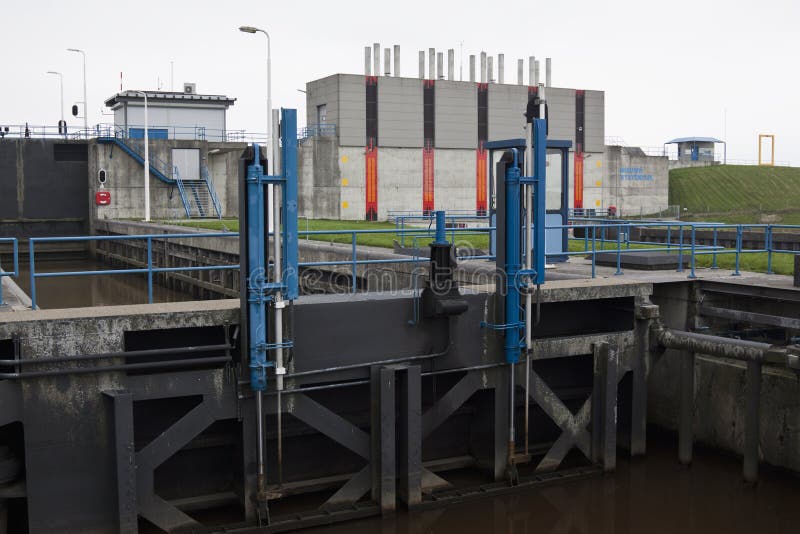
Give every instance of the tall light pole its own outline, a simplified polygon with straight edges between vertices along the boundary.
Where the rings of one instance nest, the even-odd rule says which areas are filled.
[[[272,146],[272,111],[271,88],[271,55],[270,36],[265,30],[251,26],[240,26],[239,30],[245,33],[254,34],[258,32],[263,33],[267,39],[267,108],[268,106],[267,115],[268,119],[267,126],[267,133],[269,141],[269,146]],[[275,154],[270,154],[268,165],[268,174],[273,174],[275,170],[273,164]]]
[[[80,53],[83,58],[83,104],[84,126],[85,134],[88,138],[88,109],[87,94],[86,71],[86,55],[84,51],[80,49],[73,48],[69,48],[66,50],[73,52]]]
[[[148,112],[147,93],[138,90],[136,93],[144,97],[144,174],[145,208],[145,221],[150,223],[150,198],[149,177],[150,173],[149,154]]]
[[[60,85],[60,89],[61,101],[60,105],[61,117],[61,121],[64,122],[64,116],[63,83],[63,77],[61,72],[51,71],[47,71],[47,74],[56,75],[59,77]]]

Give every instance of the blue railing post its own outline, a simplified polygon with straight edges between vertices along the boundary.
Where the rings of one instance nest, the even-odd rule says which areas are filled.
[[[153,303],[153,285],[152,244],[152,237],[148,235],[147,240],[147,258],[148,298],[148,303],[151,304]]]
[[[668,252],[671,248],[671,231],[672,225],[668,223],[667,228],[667,246]]]
[[[595,263],[597,248],[597,226],[592,225],[592,278],[594,278],[597,267]]]
[[[38,308],[36,298],[35,263],[34,246],[35,238],[29,238],[29,255],[30,273],[30,277],[31,307],[32,310],[36,310]]]
[[[357,246],[356,233],[354,230],[351,235],[352,237],[352,268],[351,293],[357,293]]]
[[[772,226],[768,225],[765,229],[765,247],[767,250],[767,274],[773,274],[772,267]]]
[[[679,244],[678,265],[677,272],[684,272],[683,265],[683,226],[681,223],[679,226]]]
[[[400,226],[401,242],[401,246],[405,248],[405,227],[404,229],[405,221],[405,217],[401,215],[399,218],[400,220]]]
[[[735,270],[732,276],[739,276],[740,274],[739,268],[740,264],[740,257],[742,242],[742,226],[740,223],[737,227],[736,245],[735,266]]]
[[[617,269],[614,275],[621,275],[624,273],[621,269],[621,232],[622,228],[620,224],[617,227]]]
[[[691,269],[688,278],[692,279],[696,278],[695,271],[695,257],[696,235],[696,225],[692,223],[691,230]]]
[[[711,269],[718,269],[717,260],[718,233],[717,235],[718,230],[716,226],[714,226],[713,231],[713,243],[712,264]]]

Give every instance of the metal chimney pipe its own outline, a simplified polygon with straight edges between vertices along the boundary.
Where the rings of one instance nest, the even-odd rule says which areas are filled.
[[[540,74],[540,61],[536,59],[534,67],[534,81],[533,85],[538,87],[539,86]]]
[[[429,48],[428,53],[428,62],[429,60],[428,68],[429,74],[427,78],[433,80],[436,78],[435,71],[436,53],[435,48]]]
[[[365,46],[364,53],[364,72],[365,76],[371,76],[371,68],[372,64],[371,57],[371,46]]]
[[[487,61],[487,82],[490,83],[494,83],[495,79],[494,80],[493,61],[494,60],[493,56],[488,56]]]
[[[391,48],[384,48],[384,73],[386,77],[391,76]]]
[[[487,83],[486,79],[487,69],[487,56],[486,52],[481,52],[480,57],[480,83]]]
[[[545,86],[547,87],[551,87],[551,79],[552,81],[551,74],[552,74],[551,69],[551,58],[547,57],[549,58],[546,58],[546,81]]]
[[[517,84],[519,85],[523,85],[524,79],[523,73],[524,71],[524,60],[522,59],[518,59],[517,66]]]
[[[450,48],[448,51],[448,80],[454,80],[454,76],[455,50]]]
[[[444,79],[444,71],[443,52],[438,52],[437,55],[437,79],[441,79],[440,80]]]
[[[419,78],[424,80],[425,76],[425,53],[422,49],[419,52]]]
[[[498,54],[498,83],[503,85],[504,81],[504,54]]]
[[[394,77],[401,77],[400,60],[400,45],[393,45],[394,61]]]
[[[536,86],[535,63],[536,63],[535,56],[529,56],[528,61],[529,68],[528,83],[529,86]]]
[[[374,76],[379,76],[381,71],[380,68],[380,62],[381,48],[379,43],[373,43],[373,70]]]
[[[469,81],[474,83],[476,79],[476,55],[469,55]]]

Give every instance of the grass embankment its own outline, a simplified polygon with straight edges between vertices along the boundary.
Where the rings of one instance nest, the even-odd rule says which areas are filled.
[[[312,219],[299,219],[297,224],[301,239],[348,244],[352,242],[352,236],[348,234],[313,234],[306,236],[302,233],[307,230],[312,231],[382,230],[392,230],[389,232],[381,233],[361,234],[357,236],[357,244],[362,245],[389,248],[393,248],[393,241],[401,242],[401,235],[394,223],[386,222],[376,222],[355,220],[351,221]],[[224,219],[226,220],[182,221],[174,224],[192,227],[239,232],[239,221],[235,219]],[[488,235],[484,232],[480,234],[468,234],[460,230],[456,235],[456,245],[462,247],[470,247],[484,250],[488,250]],[[410,247],[414,245],[414,236],[421,236],[416,239],[417,246],[427,245],[432,239],[424,235],[420,231],[427,231],[427,227],[418,227],[413,230],[417,232],[412,235],[406,227],[405,246]],[[452,234],[448,232],[447,236],[450,240]]]
[[[716,166],[675,169],[669,172],[669,204],[681,206],[681,220],[710,221],[737,224],[755,223],[800,224],[800,168],[722,165]]]

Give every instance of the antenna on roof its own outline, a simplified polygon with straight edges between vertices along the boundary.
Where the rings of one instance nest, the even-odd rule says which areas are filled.
[[[123,88],[122,78],[123,79],[122,71],[120,71],[120,92],[122,92]]]

